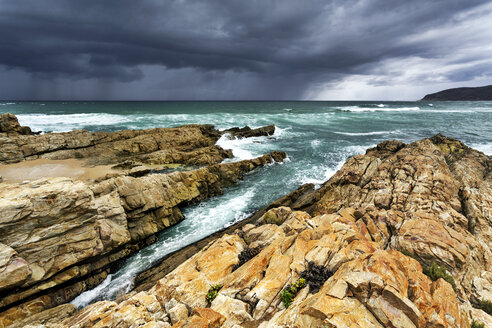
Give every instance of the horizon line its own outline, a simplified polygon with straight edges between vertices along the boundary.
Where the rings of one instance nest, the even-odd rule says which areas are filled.
[[[86,99],[64,100],[52,100],[48,99],[34,100],[26,99],[22,100],[14,99],[0,99],[0,102],[419,102],[423,99],[413,100],[384,100],[380,99],[372,100],[367,99],[363,100],[351,100],[347,99],[339,100],[280,100],[276,99],[258,100],[200,100],[202,99],[194,100],[179,99],[173,100],[168,99],[166,100],[153,99],[145,100],[119,100],[115,99],[105,100],[92,100]]]

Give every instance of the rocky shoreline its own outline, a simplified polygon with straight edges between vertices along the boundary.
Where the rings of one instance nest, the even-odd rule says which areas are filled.
[[[36,135],[23,132],[14,116],[7,114],[0,119],[10,124],[3,124],[0,139],[1,161],[7,167],[9,163],[42,159],[57,160],[77,159],[87,166],[96,164],[114,165],[115,172],[87,181],[63,177],[53,177],[19,183],[2,182],[0,190],[0,310],[0,325],[4,326],[44,310],[70,301],[80,293],[97,285],[105,279],[115,264],[156,240],[155,234],[183,220],[182,208],[222,193],[222,188],[229,186],[256,168],[285,158],[285,153],[276,152],[250,160],[220,164],[224,159],[232,157],[232,153],[214,145],[222,133],[209,126],[192,125],[175,128],[105,133],[93,133],[82,131]],[[275,128],[270,126],[258,129],[238,129],[242,137],[273,134]],[[152,174],[156,169],[170,171],[162,174]],[[226,131],[233,136],[235,131]],[[180,170],[173,170],[175,164]]]
[[[248,219],[169,256],[158,265],[137,277],[135,290],[115,301],[96,302],[79,311],[66,301],[80,290],[90,288],[105,278],[110,264],[151,242],[156,232],[182,219],[180,206],[222,193],[221,188],[235,182],[245,173],[274,160],[281,161],[286,154],[277,152],[253,160],[218,164],[231,153],[214,147],[221,133],[211,127],[188,126],[179,128],[92,134],[75,149],[70,136],[26,135],[5,131],[0,146],[9,151],[3,162],[44,158],[81,158],[89,163],[122,165],[123,172],[90,183],[63,178],[52,178],[24,184],[2,184],[0,210],[0,288],[3,311],[0,315],[0,326],[91,327],[470,327],[473,320],[492,327],[492,317],[485,304],[492,300],[492,158],[453,139],[438,135],[409,144],[389,140],[349,159],[341,169],[318,189],[306,185],[274,202]],[[205,167],[162,174],[151,174],[149,158],[174,158],[177,164],[194,165],[208,156]],[[58,139],[62,145],[44,153],[45,146],[31,146],[38,137],[41,145]],[[180,140],[190,134],[197,141],[191,150]],[[205,152],[195,156],[164,155],[194,152]],[[233,129],[242,137],[254,130]],[[120,149],[139,144],[123,154]],[[100,151],[107,155],[94,159]]]

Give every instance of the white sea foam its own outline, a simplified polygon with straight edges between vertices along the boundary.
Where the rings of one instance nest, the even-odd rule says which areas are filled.
[[[192,217],[199,223],[200,228],[207,224],[214,228],[209,230],[210,233],[215,232],[215,229],[231,225],[244,219],[252,213],[246,212],[246,210],[255,194],[255,188],[250,188],[236,197],[212,207],[208,207],[204,212],[203,207],[198,207],[190,213],[187,213],[187,216]],[[214,226],[213,221],[217,221],[217,218],[234,218],[226,223],[222,223],[220,227]]]
[[[343,149],[339,155],[341,160],[335,165],[330,166],[328,165],[316,165],[308,168],[309,170],[298,171],[295,175],[295,179],[301,184],[310,183],[314,184],[316,188],[320,188],[322,184],[330,179],[343,165],[346,161],[347,157],[349,157],[360,153],[364,153],[366,149],[374,147],[376,145],[372,145],[368,146],[348,146]],[[314,173],[319,173],[315,176],[311,175]]]
[[[377,144],[373,144],[365,146],[361,145],[357,145],[349,146],[344,148],[344,152],[347,157],[353,156],[357,154],[361,154],[366,152],[367,149],[372,148],[377,146]]]
[[[315,139],[311,141],[311,144],[312,148],[316,148],[321,144],[321,140],[317,139]]]
[[[377,107],[382,108],[387,106],[383,104],[378,104]]]
[[[323,166],[314,166],[310,168],[310,172],[304,172],[296,176],[297,180],[299,180],[301,184],[311,183],[314,184],[316,189],[320,187],[325,182],[329,180],[342,166],[344,162],[339,162],[335,167]],[[319,174],[315,177],[304,175],[312,172],[319,172]]]
[[[183,124],[187,124],[194,119],[197,120],[197,115],[187,114],[168,114],[164,115],[160,115],[160,117],[163,121],[167,122],[171,122]]]
[[[115,299],[119,294],[129,292],[133,286],[134,279],[139,272],[149,268],[157,261],[167,255],[199,240],[221,229],[245,218],[250,214],[247,209],[256,192],[254,186],[245,191],[239,191],[234,195],[225,196],[227,201],[220,202],[217,198],[211,200],[209,204],[203,203],[191,208],[184,210],[185,220],[177,225],[167,229],[157,242],[135,254],[127,260],[121,269],[116,273],[107,277],[102,283],[91,290],[84,292],[71,302],[79,308],[85,307],[94,301],[100,299],[108,300]]]
[[[382,108],[378,106],[379,107],[367,107],[351,106],[348,106],[344,107],[339,107],[338,109],[342,111],[357,112],[367,112],[384,111],[388,112],[397,111],[416,111],[420,110],[420,107],[386,107]]]
[[[264,136],[244,138],[236,138],[227,133],[223,134],[215,144],[225,149],[231,149],[235,159],[229,159],[224,162],[237,161],[251,159],[266,153],[271,150],[267,145],[269,140],[273,139],[278,139],[290,134],[290,128],[281,128],[277,126],[273,135],[271,136]]]
[[[0,106],[3,106],[13,105],[17,104],[13,102],[8,102],[6,103],[0,103]]]
[[[336,132],[334,131],[333,133],[342,135],[353,136],[364,136],[379,135],[383,135],[399,133],[401,131],[397,130],[393,130],[395,131],[382,131],[364,132]]]
[[[470,147],[478,150],[486,154],[487,155],[492,156],[492,144],[490,143],[486,144],[472,144]]]
[[[291,111],[293,111],[293,109],[291,108],[285,108],[282,110],[290,112]]]
[[[433,109],[431,110],[427,110],[427,112],[436,113],[469,113],[478,112],[475,110],[458,110],[448,109],[450,110],[444,109]]]
[[[242,160],[251,159],[254,157],[252,153],[244,148],[244,145],[250,144],[254,141],[252,139],[260,139],[260,137],[250,138],[241,138],[241,139],[233,137],[229,134],[225,132],[219,139],[216,144],[224,149],[231,149],[235,158],[238,160]],[[257,140],[255,141],[261,141]]]
[[[287,127],[288,128],[281,128],[278,126],[276,126],[275,129],[274,133],[272,136],[277,139],[280,138],[284,137],[288,135],[292,136],[294,135],[296,135],[291,132],[291,128]]]
[[[78,296],[70,302],[72,304],[79,308],[85,307],[85,306],[89,304],[95,299],[107,288],[110,283],[112,279],[112,275],[110,273],[103,282],[94,288],[83,293]]]
[[[34,130],[41,130],[46,131],[46,130],[58,132],[64,132],[82,128],[89,125],[94,126],[109,126],[123,123],[132,122],[132,117],[122,115],[103,113],[82,113],[78,114],[54,114],[50,115],[40,114],[21,114],[17,115],[20,125],[29,126]]]

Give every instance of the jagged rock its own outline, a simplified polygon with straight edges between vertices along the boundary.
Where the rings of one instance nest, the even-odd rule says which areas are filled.
[[[277,210],[288,218],[278,227],[291,234],[272,241],[257,255],[233,272],[231,267],[238,262],[239,255],[246,246],[243,240],[237,235],[226,235],[212,243],[158,282],[147,294],[155,296],[160,304],[166,304],[164,317],[172,313],[172,309],[180,305],[185,309],[192,309],[192,316],[175,323],[175,327],[207,327],[206,322],[193,315],[206,305],[205,294],[211,285],[218,283],[223,285],[210,307],[221,315],[216,327],[246,327],[250,326],[271,327],[320,327],[324,325],[336,327],[350,326],[387,327],[469,327],[469,318],[460,305],[453,288],[442,279],[433,282],[423,273],[419,262],[394,250],[385,250],[378,244],[367,239],[360,230],[353,210],[342,211],[338,214],[311,216],[303,212],[284,209]],[[322,286],[319,291],[312,292],[308,286],[301,289],[287,310],[280,302],[280,291],[298,279],[311,262],[317,262],[335,272]],[[117,307],[112,307],[107,318],[119,318],[123,307],[122,303]],[[107,327],[116,327],[120,321],[106,319]]]
[[[214,145],[220,136],[220,132],[216,130],[210,125],[190,125],[173,128],[160,128],[144,130],[127,130],[115,132],[99,132],[91,133],[85,130],[78,130],[62,133],[48,133],[41,135],[24,135],[10,133],[10,131],[20,131],[16,117],[11,114],[3,114],[1,122],[4,126],[0,132],[0,162],[11,163],[38,158],[51,159],[68,159],[72,158],[83,159],[89,164],[118,164],[127,160],[139,160],[140,157],[155,164],[162,164],[177,163],[194,165],[198,163],[202,165],[217,164],[225,158],[232,157],[230,153]]]
[[[194,124],[173,128],[161,128],[142,130],[128,130],[113,132],[99,132],[91,133],[85,130],[78,130],[62,133],[48,133],[41,135],[31,135],[29,127],[20,127],[15,116],[9,113],[0,115],[0,163],[11,163],[39,158],[48,159],[68,159],[75,158],[84,160],[89,164],[119,164],[126,161],[135,161],[146,164],[180,164],[200,166],[220,163],[223,159],[232,157],[232,151],[223,149],[215,144],[224,132],[220,132],[211,125],[200,125]],[[274,124],[256,129],[244,128],[235,128],[225,131],[236,137],[244,138],[254,136],[263,136],[272,135],[275,130]]]
[[[438,136],[407,145],[397,142],[386,142],[348,160],[344,167],[318,190],[305,186],[275,202],[234,233],[225,234],[211,242],[161,279],[149,290],[131,296],[121,302],[98,302],[60,323],[65,328],[74,318],[81,327],[97,324],[90,312],[100,316],[105,327],[128,327],[127,314],[135,316],[134,321],[141,325],[166,326],[170,314],[165,305],[174,300],[185,307],[189,317],[176,323],[176,327],[416,327],[469,327],[473,318],[489,325],[491,316],[470,306],[488,295],[491,289],[491,221],[490,212],[492,196],[491,158],[452,139]],[[281,302],[281,292],[301,277],[314,266],[326,269],[329,274],[312,289],[309,282],[299,290],[287,309]],[[434,263],[444,266],[455,279],[456,292],[450,283],[440,278],[433,281],[423,273],[422,266]],[[137,213],[148,205],[151,210],[154,203],[123,191],[124,203]],[[223,285],[216,298],[208,305],[205,295],[213,284]],[[108,181],[94,194],[102,196],[120,192]],[[241,253],[253,245],[262,249],[254,257],[241,261]],[[231,181],[230,167],[226,166],[212,170],[225,181]],[[135,299],[136,295],[149,299],[148,306]],[[248,162],[238,167],[254,165]]]
[[[313,215],[336,212],[345,207],[359,208],[357,224],[366,236],[383,247],[401,250],[419,259],[424,265],[443,264],[459,283],[458,292],[460,299],[475,301],[488,297],[492,284],[489,273],[492,262],[490,243],[492,235],[490,208],[492,208],[492,161],[490,157],[468,147],[457,140],[439,135],[407,145],[394,141],[384,142],[363,155],[354,156],[327,182],[318,190],[310,191],[307,185],[292,194],[286,204],[295,209],[302,209]]]
[[[316,193],[314,198],[318,200],[312,208],[311,213],[331,213],[345,206],[367,209],[363,219],[371,238],[384,246],[404,251],[420,259],[423,264],[429,265],[433,262],[443,265],[452,273],[463,289],[459,291],[460,299],[478,299],[485,293],[471,286],[476,276],[481,276],[492,268],[492,257],[490,247],[492,236],[490,209],[492,205],[492,178],[490,169],[492,162],[491,158],[462,144],[456,140],[437,135],[402,147],[379,147],[368,151],[366,155],[358,155],[348,161],[340,171]],[[492,288],[492,280],[488,279],[480,288],[484,290]]]
[[[252,129],[248,126],[246,126],[242,128],[233,128],[222,131],[222,133],[226,133],[232,135],[233,137],[240,138],[256,137],[263,136],[270,136],[274,134],[275,130],[275,125],[271,125],[267,126],[254,129]]]
[[[225,317],[219,313],[209,308],[196,308],[193,312],[191,317],[187,320],[182,320],[171,327],[178,328],[217,328],[222,327],[223,322],[225,321]]]
[[[29,135],[33,133],[29,127],[24,127],[20,126],[16,116],[10,113],[6,113],[4,114],[0,114],[0,133],[16,134],[25,135]]]
[[[30,316],[23,320],[15,323],[9,326],[11,328],[19,328],[33,326],[42,326],[40,327],[49,326],[56,326],[63,320],[73,315],[77,312],[77,308],[71,304],[64,304],[59,306],[58,306],[34,315]]]
[[[111,310],[117,307],[117,303],[110,301],[102,301],[90,305],[86,307],[82,310],[78,312],[73,316],[61,321],[62,326],[68,327],[85,328],[93,327],[96,323],[107,317],[110,313]]]
[[[490,315],[489,315],[483,311],[478,309],[471,308],[469,316],[475,321],[479,323],[483,323],[485,327],[492,327],[492,316]]]
[[[141,162],[148,164],[162,164],[183,163],[181,164],[200,166],[219,163],[224,159],[233,157],[231,150],[225,150],[218,146],[214,145],[214,146],[199,148],[199,149],[186,152],[173,150],[162,150],[153,152],[149,154],[143,155],[138,158]]]
[[[182,303],[177,302],[173,297],[170,301],[165,304],[165,309],[168,314],[170,318],[171,323],[174,324],[178,322],[179,321],[184,320],[189,317],[189,313],[187,307]]]
[[[276,152],[274,156],[266,155],[256,159],[210,166],[196,170],[161,175],[157,174],[138,177],[122,176],[108,179],[92,185],[66,178],[51,178],[24,184],[9,184],[0,190],[0,242],[8,246],[0,248],[4,260],[0,264],[11,276],[2,276],[2,288],[10,293],[0,300],[0,307],[6,307],[13,303],[43,292],[45,290],[97,272],[110,264],[136,251],[154,234],[182,220],[183,216],[178,206],[199,201],[222,193],[222,188],[235,182],[249,171],[273,161],[273,157],[286,156]],[[63,298],[55,292],[45,296],[50,300],[36,301],[42,307],[36,307],[37,311],[68,301],[93,284],[89,283],[76,283],[71,289],[66,286]],[[27,314],[20,305],[8,310],[9,316],[21,319]],[[0,323],[3,317],[0,313]]]
[[[27,262],[23,258],[19,257],[17,252],[15,250],[8,246],[0,243],[0,292],[8,288],[15,287],[24,283],[29,277],[32,273]]]
[[[110,174],[90,184],[67,178],[49,178],[21,184],[6,184],[0,191],[0,290],[7,295],[0,299],[0,308],[8,310],[0,314],[0,325],[29,316],[72,299],[83,291],[98,284],[107,276],[110,264],[127,256],[155,240],[156,233],[182,220],[183,216],[178,206],[194,203],[222,193],[222,188],[235,182],[254,168],[285,158],[285,153],[277,152],[248,161],[219,164],[224,158],[232,157],[232,152],[214,145],[222,134],[210,125],[190,125],[174,128],[161,128],[145,130],[129,130],[110,133],[80,130],[64,133],[49,133],[42,135],[32,135],[19,125],[16,117],[10,113],[0,116],[0,162],[9,163],[40,158],[53,159],[83,158],[87,164],[118,164],[113,167],[128,171],[124,174]],[[150,167],[144,166],[157,164],[210,166],[195,170],[153,175]]]

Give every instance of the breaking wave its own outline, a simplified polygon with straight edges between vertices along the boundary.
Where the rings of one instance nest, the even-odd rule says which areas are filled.
[[[381,106],[373,107],[366,107],[352,106],[349,106],[345,107],[339,107],[338,109],[342,111],[355,112],[372,112],[379,111],[390,112],[395,111],[399,112],[406,111],[419,111],[421,107],[379,107]]]

